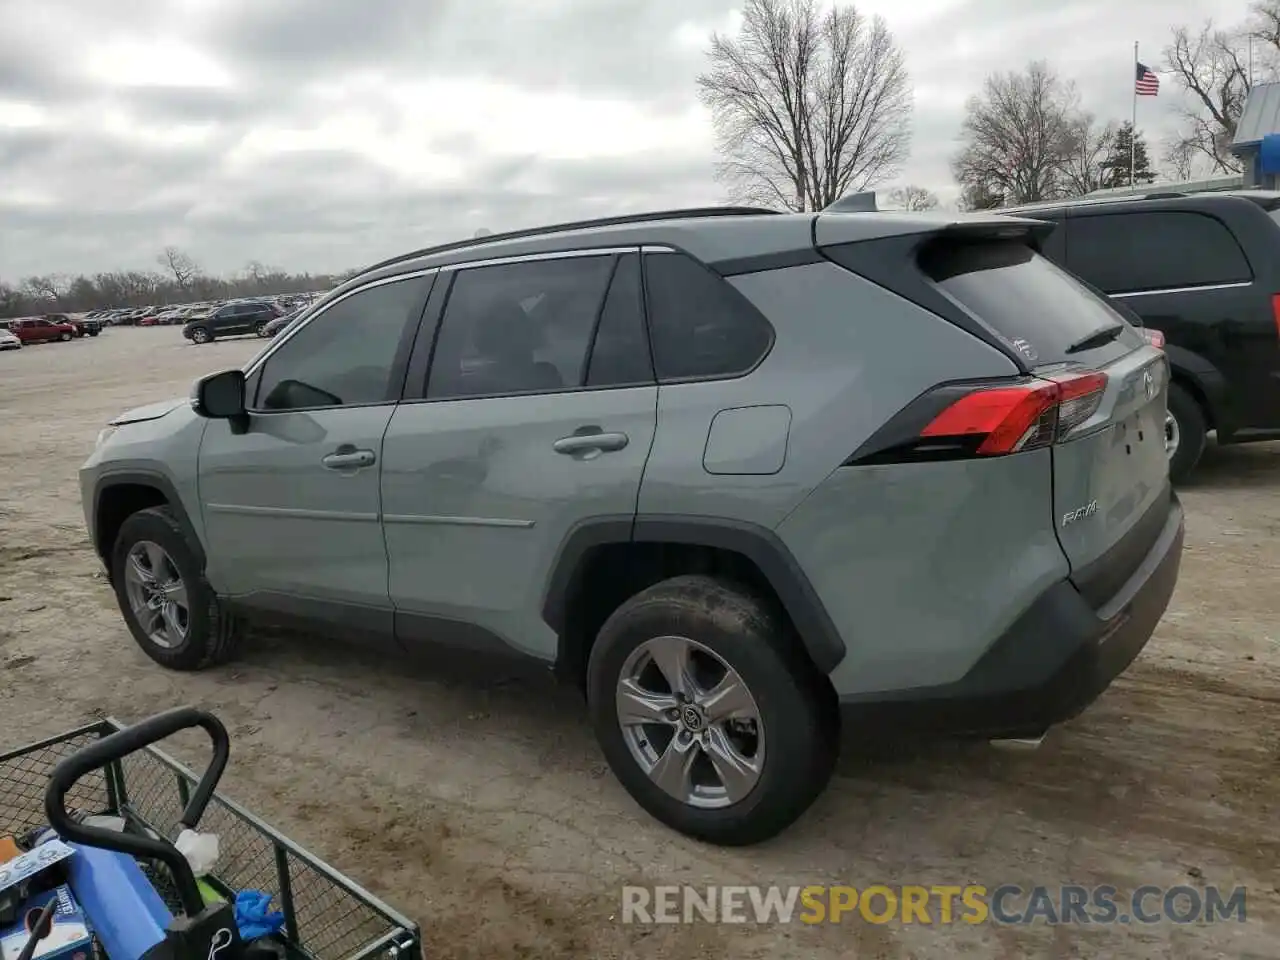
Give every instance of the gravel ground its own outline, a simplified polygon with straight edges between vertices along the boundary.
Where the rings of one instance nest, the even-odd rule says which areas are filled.
[[[458,665],[405,666],[308,637],[261,635],[240,663],[196,676],[164,672],[145,658],[128,635],[84,532],[75,472],[107,418],[126,408],[185,393],[196,375],[243,362],[262,345],[252,338],[190,347],[175,329],[110,329],[102,337],[0,354],[0,750],[108,714],[131,720],[177,704],[198,703],[220,714],[233,733],[233,757],[223,790],[423,924],[428,958],[675,957],[733,958],[940,957],[1280,957],[1280,521],[1280,445],[1212,449],[1197,481],[1183,492],[1189,526],[1181,583],[1157,635],[1134,666],[1081,718],[1051,733],[1037,753],[1011,754],[983,745],[938,745],[878,758],[844,757],[830,788],[798,826],[769,844],[746,850],[709,849],[659,827],[639,811],[605,769],[576,696],[535,678],[485,675]],[[1112,884],[1124,891],[1142,884],[1248,887],[1247,923],[1097,927],[897,924],[625,926],[618,921],[622,884],[878,884]],[[179,742],[174,752],[198,761],[189,744]]]

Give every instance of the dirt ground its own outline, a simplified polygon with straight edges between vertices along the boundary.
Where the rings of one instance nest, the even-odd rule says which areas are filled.
[[[1083,717],[1051,733],[1038,753],[1010,754],[983,744],[935,746],[884,758],[844,757],[829,790],[795,828],[766,846],[724,851],[685,840],[654,823],[631,801],[602,764],[577,696],[536,678],[484,676],[454,666],[406,667],[304,637],[260,637],[242,663],[196,676],[164,672],[141,654],[127,632],[85,534],[75,473],[107,419],[126,408],[187,393],[194,376],[241,363],[262,346],[253,338],[192,347],[174,329],[109,329],[102,337],[0,354],[0,751],[105,714],[132,719],[187,702],[205,706],[224,718],[233,735],[232,761],[223,790],[423,924],[428,958],[656,957],[755,958],[1025,957],[1098,958],[1280,957],[1280,511],[1280,444],[1212,450],[1198,480],[1182,493],[1188,516],[1187,546],[1177,596],[1153,640],[1136,664]],[[1141,884],[1247,886],[1247,922],[1093,928],[983,925],[728,925],[628,926],[620,923],[620,887],[625,884],[877,884],[1112,884],[1127,891]]]

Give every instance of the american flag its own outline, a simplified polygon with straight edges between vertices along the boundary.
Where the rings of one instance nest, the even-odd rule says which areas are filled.
[[[1135,95],[1140,96],[1158,96],[1159,78],[1152,70],[1142,63],[1136,63],[1136,72]]]

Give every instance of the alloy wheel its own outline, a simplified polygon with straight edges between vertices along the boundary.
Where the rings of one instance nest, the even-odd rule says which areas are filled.
[[[138,541],[131,548],[125,561],[125,586],[131,610],[138,623],[151,642],[162,648],[171,649],[180,645],[185,639],[190,626],[190,614],[187,588],[174,561],[162,547],[152,541]]]
[[[1177,452],[1180,441],[1180,431],[1178,423],[1175,417],[1169,412],[1167,412],[1165,422],[1165,448],[1167,456],[1171,461]]]
[[[615,695],[618,722],[631,755],[652,781],[667,794],[690,806],[707,809],[725,808],[744,799],[758,783],[765,763],[764,728],[759,707],[742,677],[718,654],[694,640],[677,636],[659,636],[644,642],[631,653],[621,671]]]

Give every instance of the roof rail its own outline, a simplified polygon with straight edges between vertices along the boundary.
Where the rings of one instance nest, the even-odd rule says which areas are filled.
[[[583,229],[667,220],[740,216],[777,215],[780,211],[763,208],[724,206],[648,212],[547,225],[496,234],[492,233],[421,249],[385,260],[359,270],[355,275],[361,275],[370,271],[425,256],[499,242]]]
[[[1144,194],[1140,195],[1140,199],[1150,200],[1167,199],[1175,199],[1188,197],[1188,193],[1176,191],[1163,191]]]

